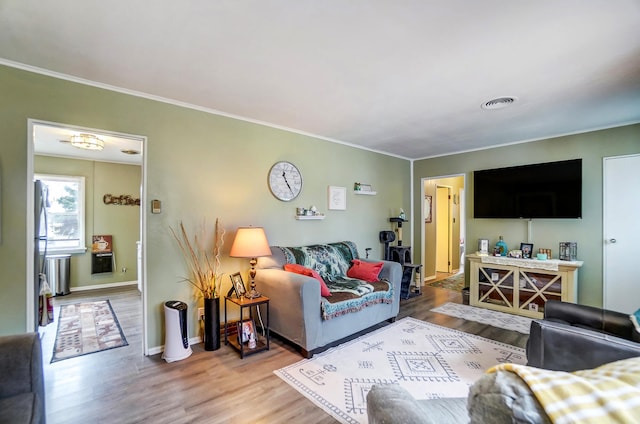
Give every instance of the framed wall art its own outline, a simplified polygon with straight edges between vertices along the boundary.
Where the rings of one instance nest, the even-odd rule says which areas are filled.
[[[330,186],[328,188],[328,210],[346,210],[346,187]]]
[[[425,223],[431,223],[432,221],[432,196],[430,195],[425,195],[424,204],[424,209]]]

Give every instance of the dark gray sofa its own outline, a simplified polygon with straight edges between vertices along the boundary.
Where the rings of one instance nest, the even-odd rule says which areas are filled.
[[[305,260],[299,257],[295,260],[291,257],[287,258],[282,248],[271,245],[272,256],[259,258],[255,280],[258,291],[270,298],[270,330],[300,347],[304,356],[309,357],[339,341],[384,321],[395,319],[399,311],[402,268],[399,263],[387,261],[374,261],[384,263],[378,279],[389,281],[392,286],[393,298],[392,303],[378,303],[367,306],[356,312],[353,312],[327,320],[322,318],[320,286],[316,278],[285,271],[283,268],[286,263],[299,263],[305,266]],[[340,251],[347,264],[352,259],[360,258],[353,242],[340,242],[321,245],[313,245],[308,247],[326,247],[324,255],[334,247],[347,244],[351,246],[350,252]]]
[[[0,337],[0,423],[46,423],[45,406],[45,396],[41,345],[38,333],[25,334]]]
[[[572,371],[595,368],[604,364],[628,358],[640,356],[640,337],[628,315],[613,311],[588,306],[553,300],[548,300],[545,305],[544,320],[533,320],[526,349],[528,365],[551,370],[564,371]]]

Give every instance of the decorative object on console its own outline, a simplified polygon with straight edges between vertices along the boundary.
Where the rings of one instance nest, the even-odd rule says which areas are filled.
[[[250,291],[245,293],[245,297],[252,299],[262,296],[256,289],[255,278],[256,273],[255,266],[257,262],[257,257],[268,256],[272,255],[263,227],[239,227],[236,234],[230,253],[230,257],[250,258]]]
[[[560,242],[559,247],[559,259],[567,261],[573,261],[577,260],[577,242]]]
[[[508,252],[508,248],[506,243],[503,238],[502,234],[499,238],[498,242],[496,243],[495,250],[494,252],[495,256],[506,256]]]
[[[488,255],[489,251],[488,252],[489,244],[489,240],[487,239],[478,239],[478,250],[477,254],[480,255]]]
[[[529,259],[533,258],[532,257],[533,248],[533,244],[529,243],[521,243],[520,245],[520,249],[522,253],[522,258]]]
[[[172,227],[170,230],[182,252],[189,270],[190,276],[183,279],[197,289],[198,294],[204,298],[205,317],[203,338],[205,350],[216,350],[220,348],[219,299],[222,274],[219,270],[221,266],[220,254],[224,241],[225,230],[220,226],[219,219],[216,219],[213,241],[213,246],[208,246],[204,244],[208,237],[203,224],[199,235],[194,236],[193,243],[181,221],[178,233]]]

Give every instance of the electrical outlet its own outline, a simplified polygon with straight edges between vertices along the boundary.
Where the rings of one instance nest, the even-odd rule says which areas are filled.
[[[204,307],[199,307],[198,310],[198,320],[203,320],[204,318]]]

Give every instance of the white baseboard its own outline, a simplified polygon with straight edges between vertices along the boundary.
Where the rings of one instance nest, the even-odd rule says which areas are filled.
[[[164,350],[164,345],[150,348],[148,351],[148,356],[149,356],[162,353]],[[195,345],[193,344],[203,343],[203,340],[199,337],[194,337],[189,339],[189,345]]]
[[[138,283],[136,279],[135,281],[118,282],[86,286],[75,287],[71,287],[70,290],[71,292],[75,292],[93,290],[108,288],[136,285],[136,287]]]

